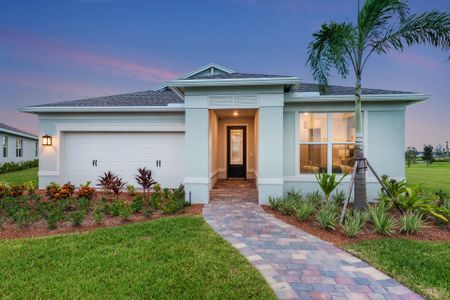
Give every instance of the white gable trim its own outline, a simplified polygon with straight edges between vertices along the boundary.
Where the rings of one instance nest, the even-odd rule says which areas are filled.
[[[211,63],[206,65],[187,73],[180,77],[175,80],[180,80],[188,78],[205,71],[205,70],[212,69],[210,70],[216,69],[220,70],[226,73],[232,73],[236,72],[232,70],[214,63]],[[164,89],[168,87],[167,82],[163,84],[158,86],[152,89],[154,91],[159,91]],[[212,70],[212,75],[214,75]]]

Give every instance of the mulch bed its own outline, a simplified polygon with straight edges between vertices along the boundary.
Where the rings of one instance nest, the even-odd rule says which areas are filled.
[[[325,230],[320,227],[311,217],[305,222],[298,221],[295,217],[284,215],[278,211],[274,210],[266,205],[262,205],[263,209],[268,213],[272,215],[286,223],[293,225],[321,239],[332,243],[338,246],[346,244],[354,243],[366,240],[373,240],[382,238],[386,238],[386,236],[375,233],[372,230],[369,223],[364,230],[356,238],[349,238],[342,232],[341,228],[337,228],[335,231]],[[446,227],[440,227],[430,222],[428,222],[421,232],[416,235],[411,235],[401,234],[397,232],[391,235],[392,238],[405,238],[413,240],[440,241],[450,241],[450,228]]]
[[[203,206],[202,204],[194,204],[184,208],[184,211],[173,214],[164,214],[159,211],[153,212],[153,215],[147,217],[140,213],[136,213],[131,215],[128,220],[124,221],[119,217],[105,216],[101,224],[96,224],[90,211],[80,227],[74,227],[70,221],[58,222],[58,228],[53,230],[48,229],[48,224],[43,220],[34,223],[27,228],[21,229],[19,228],[11,221],[4,225],[4,229],[0,231],[0,240],[48,236],[60,234],[82,232],[90,231],[100,228],[118,226],[139,222],[143,222],[163,218],[185,215],[201,215]],[[133,197],[124,192],[120,198],[131,202]],[[104,194],[100,192],[96,192],[96,199],[98,200]],[[45,191],[41,190],[37,192],[41,196],[45,195]],[[93,200],[95,204],[97,200]]]

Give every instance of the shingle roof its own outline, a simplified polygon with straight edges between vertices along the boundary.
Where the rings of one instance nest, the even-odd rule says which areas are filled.
[[[0,123],[0,131],[6,130],[14,132],[21,135],[25,135],[35,137],[37,140],[37,136],[35,136],[35,135],[19,129],[8,125],[3,123]]]
[[[179,97],[173,92],[171,90],[155,91],[146,91],[123,94],[91,98],[78,100],[68,101],[32,106],[33,107],[88,107],[133,106],[166,106],[169,104],[184,103],[184,100]]]
[[[328,85],[324,93],[321,92],[321,95],[353,95],[355,92],[355,87],[340,86],[334,85]],[[362,88],[362,94],[365,95],[388,94],[412,94],[412,92],[397,91],[378,89]],[[320,92],[319,84],[311,83],[301,83],[295,91],[298,92]]]
[[[195,76],[185,79],[188,80],[209,79],[239,79],[260,78],[278,78],[291,77],[293,76],[275,75],[263,74],[243,73],[233,72],[235,73],[228,73],[213,75],[199,76]]]

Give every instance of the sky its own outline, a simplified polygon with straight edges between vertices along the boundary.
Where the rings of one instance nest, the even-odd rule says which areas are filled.
[[[19,108],[31,105],[146,90],[211,62],[225,66],[239,72],[294,75],[306,82],[314,82],[306,65],[307,49],[313,33],[319,29],[321,24],[332,20],[354,22],[357,14],[357,0],[211,0],[199,1],[77,0],[0,0],[0,122],[37,134],[37,116],[18,112]],[[406,115],[406,146],[415,146],[422,149],[424,143],[435,145],[443,144],[450,139],[450,68],[449,53],[443,53],[439,49],[423,46],[417,46],[402,52],[391,52],[383,56],[372,56],[363,75],[363,87],[419,92],[431,95],[430,100],[409,106]],[[435,9],[450,11],[450,0],[410,0],[411,12],[420,12]],[[352,76],[345,80],[334,74],[329,83],[350,86],[355,85]]]

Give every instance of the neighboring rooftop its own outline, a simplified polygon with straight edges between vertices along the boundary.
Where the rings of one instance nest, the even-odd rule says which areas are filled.
[[[36,139],[36,140],[39,139],[35,135],[19,129],[8,125],[3,123],[0,123],[0,132],[4,132],[18,135]]]

